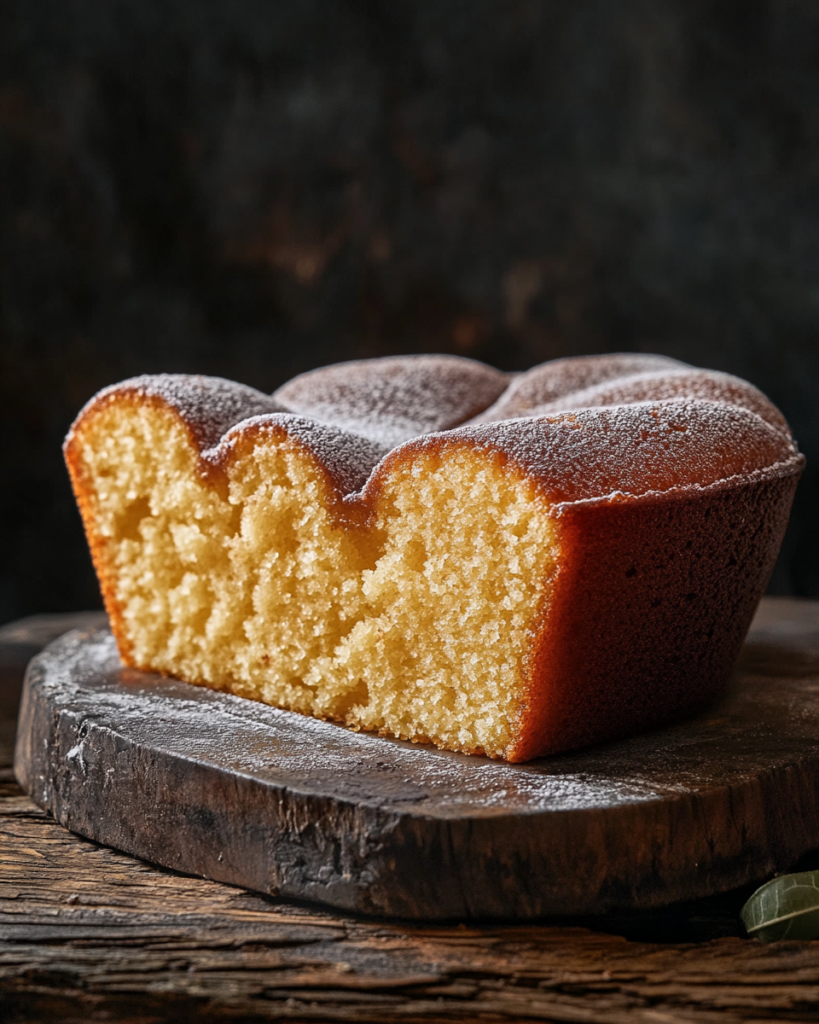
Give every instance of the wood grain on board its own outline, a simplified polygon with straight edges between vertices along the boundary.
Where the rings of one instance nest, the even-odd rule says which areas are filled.
[[[768,946],[742,938],[736,915],[748,890],[662,909],[529,924],[434,924],[373,920],[270,897],[157,868],[69,833],[24,795],[10,777],[8,749],[0,750],[0,945],[0,1004],[4,1020],[18,1024],[51,1021],[127,1021],[137,1024],[195,1020],[200,1024],[231,1020],[406,1022],[481,1021],[492,1022],[565,1021],[650,1024],[819,1020],[819,943],[789,942]],[[793,637],[819,635],[819,604],[778,601],[767,603],[763,613],[773,609],[773,634],[746,647],[746,659],[764,659],[785,678],[798,670],[807,679],[804,649]]]

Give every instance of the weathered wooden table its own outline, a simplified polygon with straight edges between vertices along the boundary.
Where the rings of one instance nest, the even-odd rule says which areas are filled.
[[[736,916],[749,891],[744,890],[663,910],[530,925],[423,925],[352,917],[309,906],[301,906],[159,869],[68,833],[20,792],[11,771],[16,696],[26,659],[48,640],[77,623],[63,617],[38,618],[0,630],[0,1021],[125,1021],[141,1024],[169,1021],[456,1021],[721,1022],[819,1019],[819,943],[787,942],[766,946],[744,938]],[[788,654],[788,621],[814,620],[819,637],[819,603],[780,601],[770,606],[783,621],[782,650]],[[819,653],[802,644],[785,658],[790,670],[819,675]],[[757,670],[782,675],[782,664],[758,651]],[[799,867],[819,866],[819,857],[810,854]]]

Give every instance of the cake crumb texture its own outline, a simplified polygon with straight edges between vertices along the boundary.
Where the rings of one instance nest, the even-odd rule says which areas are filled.
[[[509,747],[520,708],[528,633],[553,570],[553,523],[535,488],[515,466],[499,467],[494,453],[464,448],[446,461],[433,450],[399,470],[381,490],[369,516],[347,503],[320,459],[276,422],[249,420],[239,443],[230,434],[219,452],[199,452],[175,410],[137,402],[105,406],[89,430],[76,433],[83,476],[95,482],[86,512],[93,522],[97,564],[119,619],[130,663],[278,706],[405,738],[425,739],[458,749],[498,753]]]

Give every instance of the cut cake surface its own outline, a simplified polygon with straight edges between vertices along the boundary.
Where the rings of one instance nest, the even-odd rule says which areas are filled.
[[[520,761],[647,727],[701,707],[724,686],[776,557],[802,461],[781,413],[747,382],[659,357],[622,355],[557,360],[515,377],[467,359],[440,356],[398,357],[334,366],[298,377],[271,396],[214,378],[169,376],[137,378],[101,392],[82,411],[66,440],[66,457],[115,636],[125,663],[353,726],[452,749]]]

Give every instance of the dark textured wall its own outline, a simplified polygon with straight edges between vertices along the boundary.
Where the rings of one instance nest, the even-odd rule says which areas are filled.
[[[571,3],[504,0],[218,0],[0,0],[0,414],[3,418],[0,621],[28,612],[94,605],[96,590],[60,460],[59,442],[77,409],[98,387],[141,371],[196,371],[233,377],[269,391],[299,370],[348,357],[430,350],[470,354],[505,368],[522,368],[559,355],[617,350],[658,351],[746,377],[767,391],[788,415],[811,462],[774,585],[780,591],[819,595],[819,344],[819,8],[813,0],[575,0]]]

